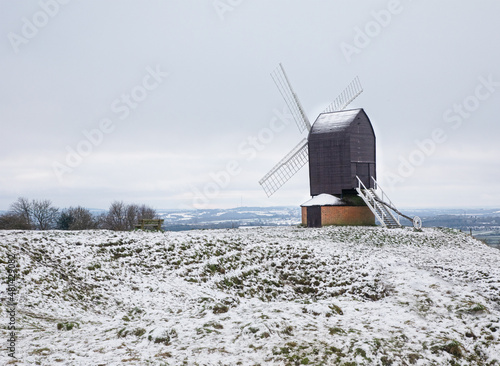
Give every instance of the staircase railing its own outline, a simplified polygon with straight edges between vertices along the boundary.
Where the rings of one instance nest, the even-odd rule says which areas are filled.
[[[383,211],[378,207],[377,208],[378,202],[376,202],[374,198],[364,192],[367,192],[368,190],[364,184],[358,176],[356,176],[356,177],[358,181],[358,188],[355,189],[358,193],[363,199],[367,205],[373,213],[379,222],[385,227],[386,225],[384,218],[385,215]]]
[[[381,192],[381,200],[385,202],[389,203],[390,206],[395,207],[395,206],[390,199],[385,193],[373,176],[371,178],[374,184],[374,189]]]
[[[388,210],[389,213],[396,222],[397,222],[398,226],[401,226],[400,221],[400,216],[404,216],[395,207],[395,206],[387,195],[380,186],[373,176],[371,178],[374,183],[374,189],[378,191],[380,191],[381,195],[380,199],[382,204],[391,209],[392,210]],[[398,215],[397,217],[393,214],[393,210]]]
[[[392,226],[403,227],[400,223],[400,217],[404,217],[412,222],[415,229],[421,230],[422,225],[422,221],[418,216],[410,217],[400,212],[395,206],[379,185],[377,181],[372,177],[371,178],[374,184],[374,189],[368,189],[357,175],[358,185],[356,189],[359,195],[364,201],[373,213],[382,226],[387,227],[388,222]],[[381,197],[377,194],[375,190],[380,191]],[[397,218],[393,213],[393,212],[397,214]]]
[[[394,206],[392,202],[381,188],[373,177],[371,177],[374,183],[374,189],[367,189],[364,184],[358,176],[355,177],[358,179],[358,188],[356,189],[358,193],[363,199],[367,205],[372,211],[383,227],[392,226],[396,226],[401,227],[399,216],[395,216],[392,211],[393,210],[399,215],[399,211]],[[375,191],[375,189],[379,190],[383,194],[381,199]],[[389,203],[383,200],[386,199]]]

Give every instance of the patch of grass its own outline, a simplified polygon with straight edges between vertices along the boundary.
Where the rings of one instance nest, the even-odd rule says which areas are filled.
[[[131,357],[133,358],[126,359],[122,359],[121,362],[125,363],[135,361],[140,361],[140,359],[136,357]]]
[[[437,353],[440,351],[444,351],[456,357],[457,358],[462,358],[463,356],[462,346],[458,341],[452,340],[445,344],[441,345],[436,345],[430,348],[433,353]]]
[[[57,323],[57,329],[60,330],[70,331],[71,330],[76,326],[78,328],[79,328],[79,324],[74,322],[66,322],[64,323]]]
[[[129,331],[125,328],[123,328],[119,330],[117,334],[118,338],[122,338],[127,336],[129,333]]]
[[[290,336],[294,335],[293,334],[293,328],[292,326],[288,326],[283,330],[283,334]]]
[[[209,324],[215,329],[223,329],[223,325],[218,323],[212,322]]]
[[[373,346],[375,351],[378,351],[381,347],[382,349],[383,344],[383,340],[378,338],[374,338],[373,344],[375,345]]]
[[[169,345],[170,343],[170,337],[169,335],[165,335],[167,336],[159,337],[154,338],[154,343],[157,344],[161,343],[165,345]]]
[[[223,329],[223,325],[215,322],[213,321],[206,323],[203,326],[203,328],[197,328],[197,333],[200,334],[207,333],[211,333],[216,332],[214,333],[220,334],[220,332],[218,332],[218,330]]]
[[[330,335],[340,334],[342,335],[347,333],[341,328],[339,327],[332,327],[328,329],[330,330],[329,331]]]
[[[51,350],[50,349],[45,347],[46,348],[42,348],[36,349],[29,353],[32,355],[43,355],[45,356],[50,354],[51,352]]]
[[[140,314],[144,312],[145,311],[137,307],[134,307],[131,312],[131,314]]]
[[[443,350],[452,355],[458,358],[461,358],[463,355],[462,351],[462,347],[460,343],[456,341],[451,341],[442,347]]]
[[[140,337],[146,333],[146,330],[143,328],[138,328],[134,331],[134,335],[137,337]]]
[[[381,362],[383,366],[390,366],[394,363],[393,362],[388,356],[382,356],[381,358]]]
[[[172,339],[177,337],[177,333],[175,329],[172,329],[168,331],[165,331],[159,336],[154,337],[151,335],[148,336],[148,341],[152,341],[156,344],[159,344],[170,345]]]
[[[367,360],[371,360],[367,357],[366,352],[364,349],[357,347],[354,351],[354,355],[356,356],[360,356],[365,359]]]
[[[224,267],[220,264],[218,263],[214,263],[212,264],[207,264],[205,268],[205,272],[207,272],[212,275],[217,273],[222,274],[224,274],[226,271]]]
[[[498,332],[496,331],[500,328],[497,326],[492,325],[494,324],[490,324],[485,327],[489,328],[491,332]]]
[[[339,315],[343,315],[343,313],[342,309],[338,306],[334,304],[330,305],[329,304],[329,308],[333,311],[332,312],[337,314]]]
[[[216,304],[213,308],[212,310],[214,314],[218,314],[225,313],[229,311],[229,307],[226,305],[220,304]]]
[[[477,303],[475,303],[472,307],[468,309],[468,312],[473,314],[486,312],[489,310],[484,305]]]
[[[415,353],[411,353],[409,354],[408,355],[408,360],[410,364],[416,364],[419,359],[421,358],[419,354]]]
[[[164,352],[156,354],[155,353],[155,357],[160,357],[165,358],[172,357],[172,354],[169,352]]]
[[[96,264],[91,265],[87,267],[87,269],[92,271],[98,269],[102,268],[101,267],[101,264],[100,263],[96,263]]]

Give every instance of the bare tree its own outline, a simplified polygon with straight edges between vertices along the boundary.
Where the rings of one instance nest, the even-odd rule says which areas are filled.
[[[127,225],[129,230],[134,229],[136,224],[140,222],[140,220],[145,219],[153,219],[157,217],[157,213],[153,208],[149,207],[144,204],[140,205],[135,204],[127,205]]]
[[[7,213],[0,215],[0,230],[30,230],[31,226],[26,222],[25,218],[18,214],[11,212],[7,212]]]
[[[139,206],[135,204],[131,204],[126,206],[126,227],[128,230],[132,230],[135,226],[135,225],[138,221],[139,210]]]
[[[158,216],[156,210],[143,204],[144,205],[138,206],[138,220],[145,219],[153,219],[158,218]]]
[[[70,227],[74,220],[74,219],[68,211],[69,210],[63,210],[60,214],[58,219],[56,228],[59,230],[70,230]]]
[[[34,225],[37,229],[42,230],[48,230],[54,228],[58,217],[58,208],[54,207],[50,200],[32,200],[32,214]]]
[[[22,220],[22,226],[26,227],[29,229],[31,229],[33,225],[33,204],[28,199],[23,197],[19,197],[13,204],[11,204],[9,212],[13,215],[18,217],[18,219]]]
[[[63,230],[82,230],[95,229],[98,225],[97,218],[95,218],[89,210],[80,206],[75,207],[71,207],[68,209],[62,211],[59,217],[58,221],[57,228]]]
[[[95,216],[95,224],[97,229],[109,229],[107,222],[107,213],[103,212]]]
[[[76,207],[69,207],[68,211],[72,218],[73,216],[73,221],[70,226],[70,230],[81,230],[94,229],[97,227],[95,218],[89,210],[80,206]]]
[[[111,204],[106,217],[106,228],[117,231],[121,231],[126,230],[127,226],[127,208],[125,204],[121,201],[116,201]]]
[[[154,219],[157,215],[155,210],[143,204],[143,205],[132,204],[126,205],[122,202],[115,201],[111,205],[106,217],[105,223],[105,228],[120,231],[134,229],[135,225],[142,219]]]
[[[0,229],[31,229],[46,230],[54,228],[65,230],[81,230],[102,228],[118,231],[132,230],[141,219],[153,219],[158,218],[156,210],[146,205],[131,204],[127,205],[121,201],[115,201],[110,206],[108,212],[95,216],[87,209],[80,206],[75,207],[71,207],[60,212],[59,209],[53,206],[51,200],[29,200],[23,197],[19,197],[11,206],[9,212],[0,216]]]

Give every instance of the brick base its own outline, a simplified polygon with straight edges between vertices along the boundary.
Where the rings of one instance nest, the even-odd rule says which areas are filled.
[[[371,226],[375,225],[375,216],[367,206],[321,206],[321,226],[332,225],[355,226]],[[308,207],[302,207],[302,224],[307,226],[307,211]]]

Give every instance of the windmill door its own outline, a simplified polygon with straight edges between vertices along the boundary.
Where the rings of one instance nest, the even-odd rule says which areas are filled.
[[[321,227],[321,206],[309,206],[311,207],[307,207],[307,226],[310,227]]]
[[[361,163],[357,162],[359,163],[354,163],[356,166],[356,174],[367,188],[372,188],[370,176],[370,163]],[[356,180],[355,185],[356,187],[358,183]]]

